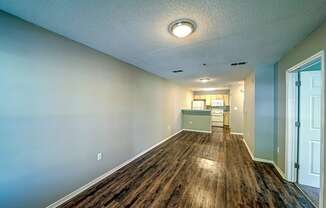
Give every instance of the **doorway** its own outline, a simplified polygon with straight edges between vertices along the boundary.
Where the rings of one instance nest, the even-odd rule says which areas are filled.
[[[324,85],[324,75],[323,64],[324,54],[322,52],[291,68],[287,73],[287,92],[286,99],[287,103],[286,122],[286,173],[288,180],[294,182],[306,195],[316,207],[322,204],[322,194],[323,186],[322,182],[324,173],[323,169],[324,153],[323,155],[324,133],[324,97],[323,93]]]
[[[320,153],[321,147],[320,143],[321,135],[321,61],[318,59],[301,68],[296,72],[298,80],[296,85],[298,89],[298,115],[297,124],[298,132],[297,139],[298,145],[297,152],[298,156],[296,165],[297,173],[297,178],[296,182],[300,189],[306,193],[307,195],[316,206],[319,204],[320,184]]]

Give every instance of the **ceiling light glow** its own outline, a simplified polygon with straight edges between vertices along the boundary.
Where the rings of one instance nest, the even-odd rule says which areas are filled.
[[[208,82],[209,80],[210,82],[210,78],[200,78],[199,82],[200,81],[204,83]]]
[[[194,22],[192,20],[186,19],[182,19],[172,22],[169,26],[169,32],[173,35],[178,38],[184,38],[188,36],[195,31],[196,27]]]

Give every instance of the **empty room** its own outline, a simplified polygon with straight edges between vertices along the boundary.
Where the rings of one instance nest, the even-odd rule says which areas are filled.
[[[326,208],[325,165],[326,105],[325,72],[326,30],[326,0],[196,0],[88,0],[0,0],[0,208],[150,208],[163,207],[194,208]]]

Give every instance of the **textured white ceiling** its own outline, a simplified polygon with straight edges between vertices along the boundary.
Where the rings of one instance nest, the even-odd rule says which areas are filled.
[[[0,0],[0,9],[40,26],[120,59],[163,77],[174,80],[191,88],[212,87],[220,87],[230,82],[241,80],[248,73],[248,69],[257,64],[273,64],[288,50],[304,38],[326,20],[326,0],[187,0],[66,0]],[[180,18],[189,18],[195,21],[198,26],[196,32],[186,39],[178,39],[170,35],[167,30],[168,23]],[[230,62],[247,61],[249,65],[231,69]],[[197,81],[201,77],[210,77],[214,80],[205,84]],[[170,71],[181,68],[185,72],[180,74],[175,74]],[[201,64],[206,63],[206,68]]]

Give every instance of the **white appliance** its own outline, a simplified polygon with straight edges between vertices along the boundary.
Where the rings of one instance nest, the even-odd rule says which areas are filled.
[[[214,107],[224,106],[224,101],[222,100],[216,99],[218,100],[212,100],[211,102],[211,106]]]
[[[204,110],[205,108],[205,100],[193,100],[192,103],[192,109],[195,110]]]
[[[212,126],[223,127],[224,125],[224,112],[223,108],[224,102],[223,100],[212,100],[212,107],[216,107],[217,108],[213,108],[211,112]]]

